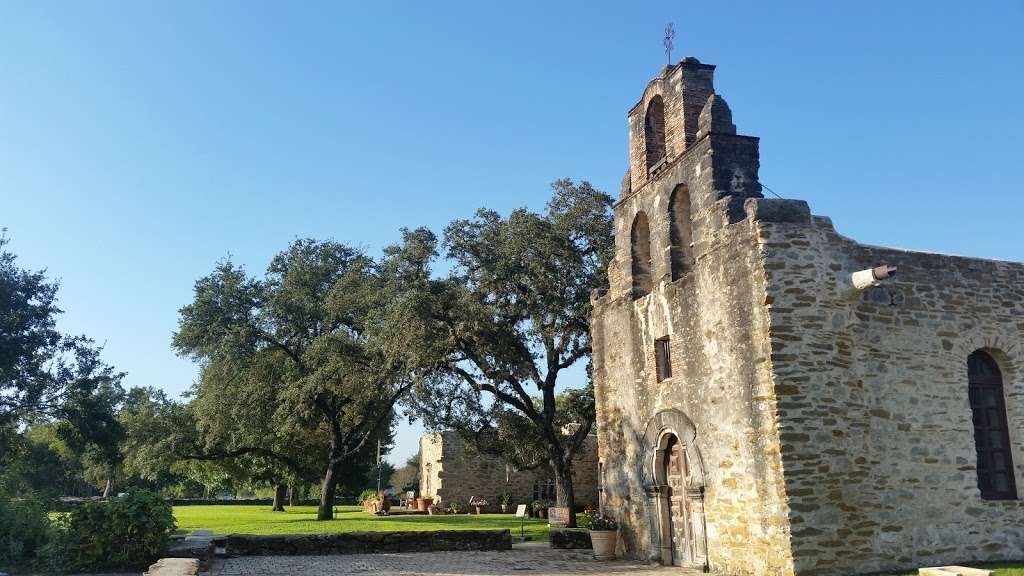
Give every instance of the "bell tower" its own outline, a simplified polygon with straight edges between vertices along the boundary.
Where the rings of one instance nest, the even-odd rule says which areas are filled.
[[[679,63],[664,67],[659,75],[649,82],[641,99],[628,113],[630,148],[630,179],[633,190],[642,187],[650,177],[658,174],[697,141],[699,117],[703,106],[714,92],[713,81],[715,66],[702,63],[694,57],[687,57]]]

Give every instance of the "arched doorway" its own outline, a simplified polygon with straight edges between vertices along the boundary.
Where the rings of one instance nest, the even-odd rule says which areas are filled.
[[[652,539],[662,564],[682,566],[707,570],[708,564],[704,502],[704,478],[700,455],[695,443],[696,432],[691,421],[680,411],[667,410],[656,414],[649,424],[647,433],[651,454],[647,491],[650,498],[653,528]]]

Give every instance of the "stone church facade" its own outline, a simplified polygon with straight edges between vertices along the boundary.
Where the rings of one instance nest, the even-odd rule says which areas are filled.
[[[439,498],[443,503],[458,502],[466,509],[471,496],[482,497],[488,501],[490,510],[495,511],[500,503],[500,495],[507,490],[512,496],[512,504],[529,504],[536,500],[555,500],[553,475],[542,469],[528,470],[516,470],[497,457],[475,453],[455,431],[444,431],[424,435],[420,441],[420,497]],[[591,434],[573,461],[573,486],[577,505],[597,506],[597,437]]]
[[[866,246],[838,234],[827,217],[813,215],[804,201],[764,198],[759,180],[758,138],[737,134],[728,105],[713,89],[714,67],[688,57],[653,79],[629,114],[630,167],[614,210],[616,245],[607,292],[594,293],[592,327],[603,510],[621,521],[619,554],[734,575],[841,576],[962,561],[1024,559],[1024,277],[1023,264]]]

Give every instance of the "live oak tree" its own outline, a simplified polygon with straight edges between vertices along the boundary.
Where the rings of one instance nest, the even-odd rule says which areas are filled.
[[[323,437],[320,453],[321,498],[317,519],[332,519],[336,489],[345,476],[361,470],[365,473],[367,455],[380,438],[388,439],[396,405],[417,379],[403,349],[401,327],[395,324],[391,313],[397,293],[395,278],[369,257],[341,243],[298,239],[273,259],[264,278],[258,280],[230,262],[222,262],[210,275],[196,282],[194,301],[180,310],[180,325],[172,343],[179,352],[205,364],[204,371],[218,367],[228,372],[220,377],[222,383],[237,377],[268,389],[255,400],[233,396],[214,401],[220,407],[235,403],[235,409],[252,412],[239,420],[251,423],[258,421],[281,436],[268,444],[251,435],[252,427],[235,435],[220,457],[259,456],[291,467],[309,444],[291,441],[304,435],[314,444]],[[236,421],[221,419],[221,425],[232,426]],[[208,392],[200,386],[198,399]],[[205,419],[209,427],[218,417]]]
[[[533,465],[542,460],[554,475],[558,505],[573,509],[575,502],[572,481],[573,460],[593,427],[593,394],[585,390],[559,399],[562,372],[578,363],[589,366],[591,351],[589,324],[591,291],[606,286],[606,265],[611,256],[614,240],[610,207],[613,199],[586,183],[558,180],[553,185],[554,194],[543,214],[518,208],[505,219],[492,210],[480,209],[472,219],[454,221],[446,228],[442,247],[426,229],[406,233],[406,257],[410,267],[429,271],[429,263],[441,249],[454,266],[448,277],[432,279],[422,272],[415,288],[416,316],[426,337],[419,344],[424,355],[433,355],[438,370],[446,377],[426,381],[416,390],[423,416],[430,427],[456,429],[488,450],[501,452],[511,460]]]
[[[34,423],[54,422],[63,439],[82,452],[86,452],[99,464],[112,471],[117,464],[118,444],[123,438],[123,430],[115,416],[123,395],[121,383],[124,376],[100,359],[101,349],[88,337],[64,335],[56,329],[56,319],[61,312],[56,301],[58,285],[48,280],[43,272],[18,268],[15,255],[6,249],[8,239],[0,230],[0,471],[20,438],[18,430]]]

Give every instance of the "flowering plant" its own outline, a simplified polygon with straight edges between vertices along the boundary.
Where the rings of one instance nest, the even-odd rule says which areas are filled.
[[[470,498],[469,504],[472,506],[478,506],[482,507],[484,506],[488,506],[488,503],[486,499],[474,496]]]
[[[618,529],[618,523],[614,518],[598,513],[585,513],[580,516],[579,525],[593,531],[613,531]]]

